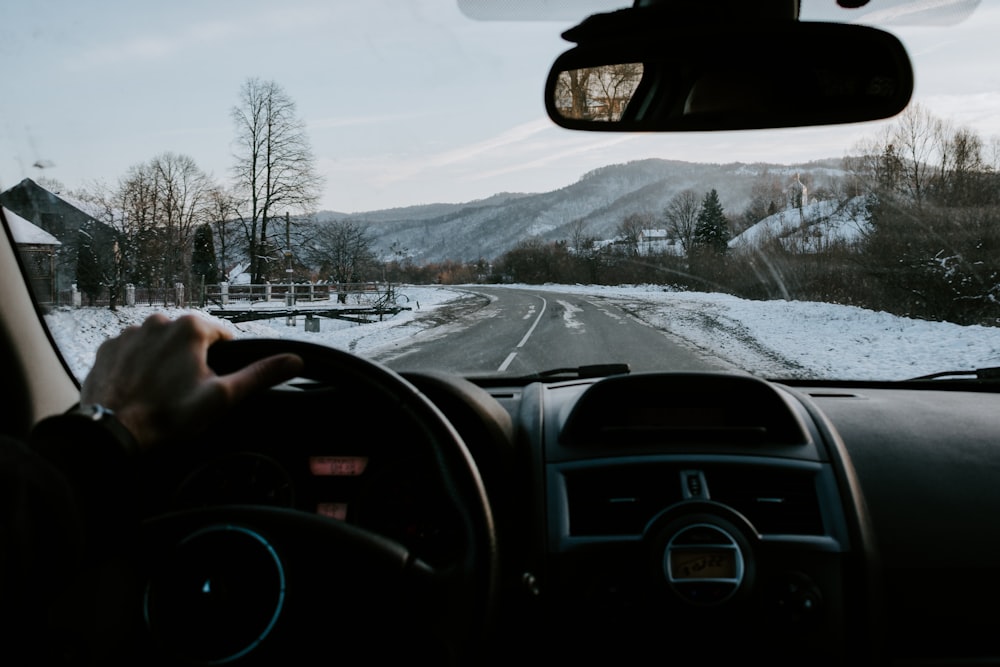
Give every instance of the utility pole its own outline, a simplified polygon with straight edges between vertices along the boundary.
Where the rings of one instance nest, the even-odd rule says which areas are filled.
[[[288,290],[286,294],[286,306],[291,309],[295,304],[292,261],[292,255],[290,241],[290,219],[289,212],[285,212],[285,246],[286,268],[288,283]],[[295,315],[289,314],[286,320],[286,326],[295,326]]]

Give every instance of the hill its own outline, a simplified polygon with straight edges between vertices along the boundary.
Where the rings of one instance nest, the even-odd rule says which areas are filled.
[[[482,200],[455,204],[440,203],[359,213],[348,215],[324,211],[315,217],[318,222],[348,218],[367,222],[380,252],[386,252],[393,245],[407,249],[414,261],[420,263],[446,260],[467,261],[497,257],[525,238],[536,237],[549,241],[570,239],[574,227],[582,224],[586,234],[600,238],[612,238],[624,218],[633,213],[654,215],[658,220],[669,200],[684,189],[692,189],[700,194],[715,188],[728,215],[737,216],[748,206],[755,185],[763,178],[788,182],[797,173],[809,174],[814,187],[827,187],[839,174],[837,162],[832,160],[795,165],[733,163],[722,165],[654,159],[649,159],[603,167],[584,174],[577,182],[554,191],[542,193],[501,193]]]
[[[789,250],[800,252],[815,252],[833,243],[852,243],[862,237],[870,228],[869,216],[864,196],[858,196],[843,202],[832,200],[815,201],[799,208],[793,207],[768,216],[733,238],[729,243],[730,248],[743,248],[760,247],[772,240],[776,240]]]

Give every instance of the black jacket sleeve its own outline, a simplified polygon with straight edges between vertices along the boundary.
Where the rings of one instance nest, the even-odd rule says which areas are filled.
[[[67,416],[55,416],[42,421],[34,428],[28,442],[0,436],[0,635],[6,640],[5,656],[23,655],[27,664],[49,664],[63,658],[66,650],[53,628],[56,610],[69,591],[118,545],[133,518],[135,502],[130,496],[135,483],[125,445],[112,432],[98,424]]]

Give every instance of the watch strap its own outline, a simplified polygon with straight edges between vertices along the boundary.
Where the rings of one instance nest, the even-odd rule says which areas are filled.
[[[65,416],[74,417],[85,419],[106,429],[118,442],[126,453],[133,454],[138,451],[138,443],[134,436],[118,419],[114,411],[100,404],[82,404],[78,403],[65,413]]]

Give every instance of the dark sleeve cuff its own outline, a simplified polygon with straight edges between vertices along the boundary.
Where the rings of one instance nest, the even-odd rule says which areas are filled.
[[[30,444],[36,452],[47,460],[65,476],[78,499],[87,527],[88,537],[104,542],[115,535],[119,526],[136,518],[136,464],[132,455],[135,450],[135,443],[126,429],[112,419],[95,420],[86,414],[72,411],[47,418],[38,423],[31,433]]]

